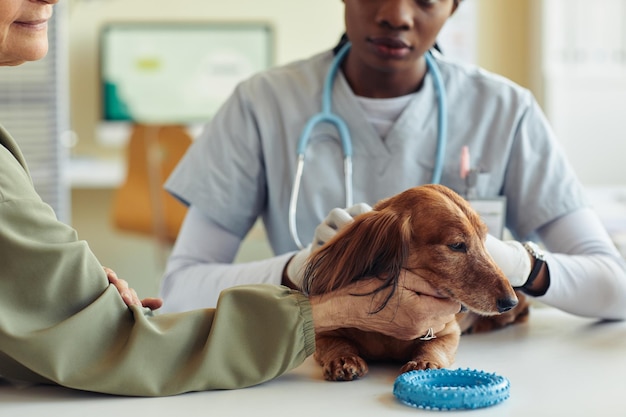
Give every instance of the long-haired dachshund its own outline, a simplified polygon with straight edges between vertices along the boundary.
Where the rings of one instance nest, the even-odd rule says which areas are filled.
[[[411,271],[423,278],[443,295],[461,303],[469,312],[460,314],[431,340],[402,341],[382,334],[346,328],[316,335],[316,360],[322,365],[326,380],[352,380],[366,374],[368,370],[366,360],[404,361],[401,372],[419,369],[448,367],[453,363],[461,333],[486,331],[527,320],[528,304],[522,294],[516,294],[503,273],[488,254],[484,245],[487,227],[467,202],[453,191],[441,185],[425,185],[409,189],[393,197],[381,201],[369,212],[355,217],[354,222],[344,228],[331,240],[311,255],[305,272],[304,291],[312,295],[327,293],[360,279],[376,277],[382,281],[380,291],[388,291],[387,302],[397,287],[398,279],[402,270]],[[385,308],[386,302],[377,309]]]

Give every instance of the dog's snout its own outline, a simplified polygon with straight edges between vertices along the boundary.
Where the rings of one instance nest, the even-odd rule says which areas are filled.
[[[503,313],[508,311],[510,310],[518,304],[518,302],[517,298],[504,298],[502,299],[498,299],[497,302],[497,308],[499,313]]]

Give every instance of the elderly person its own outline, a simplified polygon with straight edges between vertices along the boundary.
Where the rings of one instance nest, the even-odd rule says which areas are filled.
[[[216,308],[171,315],[154,315],[149,307],[159,307],[160,300],[145,300],[143,307],[133,291],[110,270],[105,270],[84,241],[79,241],[73,229],[57,220],[52,210],[35,192],[25,161],[15,141],[0,126],[0,377],[27,382],[56,384],[72,388],[113,394],[150,396],[171,395],[189,391],[238,388],[260,383],[276,377],[299,365],[315,349],[315,332],[341,327],[355,327],[407,339],[423,335],[430,328],[440,331],[461,307],[456,303],[427,295],[435,293],[414,276],[406,275],[394,292],[390,305],[378,314],[370,314],[371,304],[386,294],[356,296],[352,293],[371,294],[378,284],[372,281],[356,283],[352,288],[320,298],[308,298],[299,292],[281,286],[255,285],[230,289],[222,294]],[[58,0],[0,0],[0,63],[8,67],[43,58],[47,51],[47,23]]]

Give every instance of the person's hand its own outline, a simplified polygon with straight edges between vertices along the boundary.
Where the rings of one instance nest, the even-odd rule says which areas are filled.
[[[431,327],[436,334],[453,320],[462,307],[460,303],[440,296],[435,289],[415,274],[402,270],[396,290],[381,311],[377,311],[389,294],[391,287],[372,294],[383,282],[379,279],[373,278],[355,282],[348,286],[331,293],[310,297],[316,333],[346,327],[353,327],[361,330],[381,333],[402,340],[412,340],[424,336]]]
[[[164,304],[161,298],[147,298],[140,300],[135,290],[129,287],[127,282],[124,280],[119,278],[115,272],[109,268],[103,267],[107,275],[108,281],[115,286],[127,306],[138,305],[154,310],[159,308]]]
[[[488,252],[507,278],[513,287],[521,287],[526,283],[531,271],[531,261],[528,252],[521,243],[513,240],[502,241],[488,234],[485,245]]]
[[[336,208],[330,211],[326,218],[316,227],[312,243],[310,245],[296,253],[287,264],[285,272],[288,279],[293,284],[292,288],[301,289],[307,260],[312,252],[322,246],[338,233],[337,232],[347,225],[354,221],[354,217],[372,210],[372,209],[367,203],[359,203],[346,209]]]

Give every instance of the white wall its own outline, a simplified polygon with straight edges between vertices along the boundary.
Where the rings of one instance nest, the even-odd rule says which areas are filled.
[[[626,185],[626,166],[624,162],[626,149],[626,0],[596,0],[591,9],[586,2],[566,0],[544,0],[541,5],[543,27],[541,40],[543,85],[545,110],[557,135],[583,183],[588,186]]]

